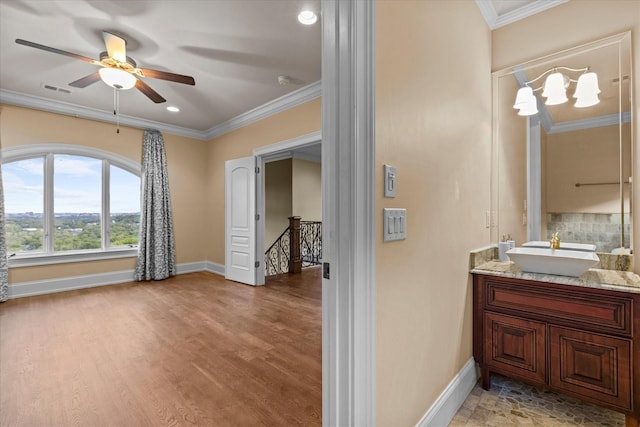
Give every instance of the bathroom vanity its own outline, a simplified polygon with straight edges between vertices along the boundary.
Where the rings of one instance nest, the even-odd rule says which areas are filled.
[[[489,390],[491,373],[497,373],[547,388],[626,414],[626,425],[637,427],[640,423],[640,283],[636,274],[606,270],[591,270],[579,278],[546,275],[514,271],[513,263],[493,262],[473,269],[474,327],[473,354],[481,369],[483,389]]]

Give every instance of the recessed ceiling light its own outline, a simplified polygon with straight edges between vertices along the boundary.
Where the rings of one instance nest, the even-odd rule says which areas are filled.
[[[305,10],[301,12],[300,12],[298,16],[298,18],[299,22],[305,25],[311,25],[317,22],[318,17],[317,16],[313,11],[309,10]]]
[[[167,110],[171,112],[178,112],[181,110],[177,107],[173,106],[170,106],[166,107]]]

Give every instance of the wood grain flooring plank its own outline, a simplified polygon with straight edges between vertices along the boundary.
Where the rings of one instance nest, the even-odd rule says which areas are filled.
[[[302,274],[268,281],[264,287],[253,287],[227,281],[219,276],[205,272],[180,275],[164,281],[122,284],[12,300],[0,305],[0,425],[5,426],[246,426],[321,426],[321,268],[304,269]]]

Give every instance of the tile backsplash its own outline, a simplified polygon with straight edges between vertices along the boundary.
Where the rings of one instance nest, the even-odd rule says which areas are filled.
[[[597,252],[609,253],[614,249],[620,247],[621,220],[621,214],[574,213],[547,213],[547,239],[550,239],[553,233],[558,232],[562,241],[567,242],[578,242],[595,244]],[[629,248],[630,224],[629,213],[624,213],[624,233],[625,239],[624,244],[625,248]]]

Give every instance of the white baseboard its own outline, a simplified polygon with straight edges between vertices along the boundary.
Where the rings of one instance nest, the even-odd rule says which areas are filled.
[[[417,424],[416,427],[447,427],[477,382],[479,375],[476,368],[475,360],[471,358],[452,380]]]
[[[133,281],[134,272],[132,269],[112,272],[77,276],[72,276],[54,279],[14,283],[10,283],[8,294],[9,299],[39,295],[72,290],[79,289],[124,283]],[[183,274],[201,271],[207,271],[224,276],[225,266],[208,261],[202,261],[200,262],[177,264],[177,274]]]
[[[177,274],[183,274],[197,272],[206,270],[205,269],[205,261],[201,261],[199,262],[185,263],[179,264],[176,266]]]
[[[10,283],[8,287],[8,295],[9,299],[66,291],[85,288],[103,286],[129,282],[133,281],[133,270],[125,270],[121,271],[95,274],[78,276],[72,276],[55,279],[42,280],[17,283]]]
[[[205,264],[204,271],[206,271],[223,276],[225,276],[225,265],[219,264],[209,261],[205,261]]]

